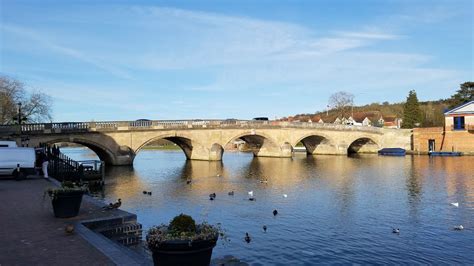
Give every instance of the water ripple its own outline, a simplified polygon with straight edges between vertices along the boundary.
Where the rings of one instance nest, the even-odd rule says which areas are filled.
[[[296,157],[292,159],[254,158],[249,154],[235,153],[226,153],[223,162],[202,162],[186,161],[182,153],[144,150],[136,157],[133,168],[112,168],[107,171],[105,197],[108,202],[122,197],[124,209],[137,213],[139,220],[146,228],[154,224],[166,223],[174,216],[182,212],[190,214],[199,222],[206,220],[212,223],[221,222],[231,242],[225,244],[220,240],[213,253],[214,258],[230,254],[252,265],[374,264],[472,264],[474,257],[474,167],[471,157],[447,158],[432,158],[421,156],[395,158],[372,156],[345,157],[337,156]],[[248,201],[246,193],[252,189],[257,201]],[[462,223],[466,229],[462,231],[453,231],[453,227]],[[245,231],[251,235],[252,241],[248,243],[244,242]],[[153,191],[153,195],[148,197],[141,194],[143,190]],[[216,200],[210,201],[207,196],[211,193],[217,193]],[[392,234],[392,227],[400,228],[400,234]],[[452,206],[450,202],[459,202],[459,208]],[[279,214],[273,217],[272,209],[277,209]],[[262,229],[263,224],[269,227],[266,234]],[[263,178],[268,178],[268,183],[258,182]],[[186,179],[192,179],[192,184],[186,184]],[[226,195],[233,189],[234,196]]]

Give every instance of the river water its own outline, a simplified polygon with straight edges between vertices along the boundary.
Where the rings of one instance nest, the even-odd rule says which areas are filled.
[[[132,167],[109,167],[106,173],[106,185],[102,196],[105,202],[112,202],[119,198],[123,200],[122,209],[137,214],[139,221],[146,229],[155,224],[166,223],[181,212],[191,215],[199,222],[221,223],[229,241],[219,241],[213,252],[213,258],[232,255],[252,265],[307,265],[316,263],[339,264],[354,263],[369,264],[474,264],[474,157],[431,157],[425,156],[385,157],[375,155],[345,156],[318,156],[314,157],[298,154],[291,158],[254,158],[250,153],[226,152],[222,162],[187,161],[182,151],[142,150],[137,156]],[[77,159],[91,159],[96,156],[89,150],[80,148],[63,148],[63,152]],[[253,191],[256,201],[248,201],[248,191]],[[247,231],[251,237],[251,243],[245,243],[244,237]],[[465,229],[461,231],[452,230],[456,225],[463,225]],[[209,193],[217,193],[214,201],[209,200]],[[400,229],[400,234],[391,233],[393,227]],[[153,192],[151,196],[142,194],[144,190]],[[451,206],[451,202],[459,202],[459,207]],[[263,232],[262,225],[267,225],[267,233]],[[278,210],[278,215],[271,214],[274,209]],[[192,179],[191,184],[186,184],[186,179]],[[228,191],[234,191],[234,196],[229,196]],[[267,183],[259,182],[266,179]]]

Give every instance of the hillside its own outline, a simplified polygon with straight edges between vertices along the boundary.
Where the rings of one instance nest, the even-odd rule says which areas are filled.
[[[381,116],[386,117],[394,117],[403,118],[403,107],[404,103],[393,103],[386,102],[382,103],[374,103],[366,105],[353,107],[353,112],[349,111],[344,114],[347,118],[353,113],[354,117],[361,116],[375,117],[377,118]],[[443,126],[444,122],[444,112],[448,107],[448,100],[439,100],[437,101],[430,101],[420,102],[420,106],[423,116],[422,127]],[[332,123],[341,114],[336,110],[332,109],[327,111],[321,111],[311,114],[298,114],[293,116],[285,117],[279,120],[286,121],[296,121],[307,122],[310,120],[317,123],[321,119],[326,123]]]

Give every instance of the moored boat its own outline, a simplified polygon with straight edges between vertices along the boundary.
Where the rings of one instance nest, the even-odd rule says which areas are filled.
[[[460,152],[429,152],[429,155],[432,156],[462,156],[462,153]]]
[[[405,156],[406,154],[406,150],[401,148],[384,148],[378,151],[379,156],[380,155],[387,156]]]

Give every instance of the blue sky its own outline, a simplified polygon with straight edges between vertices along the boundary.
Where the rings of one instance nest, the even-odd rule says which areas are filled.
[[[23,81],[32,89],[40,89],[53,97],[54,121],[127,120],[140,119],[238,118],[245,119],[259,116],[278,117],[324,110],[332,93],[343,90],[354,94],[356,104],[387,101],[392,102],[404,101],[410,89],[415,89],[420,100],[447,98],[457,90],[460,83],[473,79],[473,1],[328,1],[254,1],[248,0],[218,1],[14,1],[1,1],[0,42],[0,72]]]

